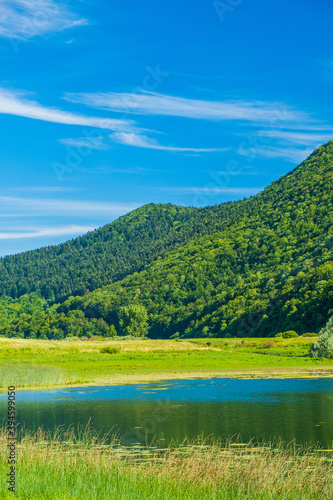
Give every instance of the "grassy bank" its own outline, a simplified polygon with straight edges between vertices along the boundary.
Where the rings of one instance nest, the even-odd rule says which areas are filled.
[[[330,499],[332,490],[332,450],[320,451],[312,449],[306,450],[292,446],[245,444],[229,440],[217,443],[198,441],[170,447],[166,449],[138,447],[120,447],[116,439],[109,444],[87,431],[76,438],[73,431],[57,432],[52,435],[40,431],[35,434],[25,433],[17,446],[16,481],[15,498],[22,500],[62,499],[79,500],[98,500],[114,498],[125,500],[166,499],[198,500],[237,499],[290,499],[299,500]],[[13,493],[6,491],[5,477],[8,469],[5,431],[0,429],[1,471],[1,498],[13,498]]]
[[[317,360],[305,356],[314,338],[299,337],[295,339],[196,339],[184,341],[168,340],[96,341],[55,341],[0,338],[0,387],[4,388],[11,384],[20,387],[36,387],[88,385],[108,385],[185,378],[232,377],[316,377],[333,376],[333,360]]]

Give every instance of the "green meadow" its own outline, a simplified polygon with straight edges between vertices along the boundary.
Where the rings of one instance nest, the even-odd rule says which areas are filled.
[[[222,339],[165,340],[92,340],[88,341],[74,340],[60,341],[0,338],[0,386],[3,390],[9,385],[14,385],[19,388],[61,386],[105,385],[134,383],[183,378],[239,377],[257,377],[262,378],[283,377],[333,377],[333,360],[318,360],[307,356],[310,345],[317,338],[311,337],[299,337],[290,339],[277,338]]]

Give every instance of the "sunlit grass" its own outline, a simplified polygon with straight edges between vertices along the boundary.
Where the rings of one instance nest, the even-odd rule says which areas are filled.
[[[333,450],[304,449],[294,444],[284,447],[279,443],[258,444],[251,442],[246,444],[230,439],[217,442],[199,439],[171,445],[167,448],[134,445],[130,447],[121,446],[116,437],[101,436],[87,428],[78,431],[70,430],[47,433],[40,429],[37,433],[23,432],[19,439],[16,469],[17,486],[15,498],[22,500],[65,499],[119,499],[126,500],[163,499],[211,499],[292,499],[299,500],[330,499],[332,490]],[[1,472],[1,498],[12,498],[13,494],[6,494],[5,477],[8,469],[5,430],[0,428]]]
[[[48,366],[43,366],[12,364],[5,364],[0,366],[0,387],[6,387],[10,386],[21,387],[34,387],[60,385],[66,383],[66,378],[63,372],[60,368]]]
[[[112,340],[82,341],[78,340],[66,341],[56,341],[0,338],[0,386],[16,385],[20,387],[43,387],[55,385],[103,385],[146,382],[169,379],[223,377],[282,377],[333,376],[333,362],[328,360],[317,360],[306,356],[313,338],[300,337],[295,339],[192,339],[179,341],[173,340],[132,340],[126,341]]]

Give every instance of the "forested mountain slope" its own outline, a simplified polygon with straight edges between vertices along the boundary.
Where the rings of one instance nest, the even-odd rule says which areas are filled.
[[[34,313],[19,317],[20,303],[28,303],[26,297],[11,304],[11,308],[18,311],[17,317],[4,327],[4,334],[24,336],[39,336],[43,324],[43,335],[56,339],[79,330],[85,335],[102,330],[108,335],[113,324],[119,332],[119,312],[121,305],[142,304],[148,311],[149,336],[166,338],[178,332],[186,336],[269,336],[283,330],[294,329],[300,333],[319,330],[326,322],[333,303],[333,213],[332,209],[333,187],[333,140],[318,149],[302,164],[251,199],[203,209],[181,208],[170,205],[148,205],[95,232],[60,247],[52,247],[53,257],[48,263],[49,280],[53,279],[55,287],[59,276],[50,272],[52,266],[56,269],[57,258],[63,263],[84,254],[82,240],[86,246],[85,265],[92,261],[100,270],[110,256],[102,252],[111,242],[117,250],[112,257],[113,267],[108,279],[115,279],[127,274],[123,279],[83,296],[88,277],[83,279],[80,273],[80,261],[76,279],[82,279],[81,296],[71,297],[63,303],[48,309],[32,295],[29,308],[39,306]],[[19,255],[29,269],[29,255],[33,257],[31,280],[38,279],[35,271],[43,266],[39,263],[43,250]],[[59,274],[63,284],[72,284],[75,273],[66,268]],[[15,260],[6,260],[6,266],[12,263],[12,277],[19,266]],[[113,237],[102,244],[103,231],[112,231]],[[67,251],[67,245],[78,246],[77,255]],[[86,274],[90,267],[82,267]],[[95,251],[99,244],[101,254]],[[0,319],[0,326],[7,322]]]
[[[147,270],[129,276],[122,281],[96,291],[83,298],[69,300],[59,309],[64,312],[74,308],[83,310],[88,317],[103,317],[107,322],[116,324],[119,307],[134,301],[144,305],[150,315],[150,337],[168,337],[176,332],[185,332],[188,336],[207,335],[267,336],[289,329],[294,329],[301,333],[318,330],[327,320],[328,312],[333,306],[333,213],[332,209],[333,189],[333,140],[314,152],[301,166],[272,184],[257,196],[243,203],[247,208],[236,221],[220,232],[201,237],[170,253],[162,260],[155,261]]]
[[[6,295],[15,298],[31,292],[38,292],[45,298],[56,301],[64,300],[71,295],[83,295],[87,289],[91,291],[102,286],[121,279],[130,274],[141,270],[159,257],[163,257],[167,252],[192,240],[201,235],[208,234],[229,225],[246,209],[241,202],[231,202],[217,206],[202,208],[180,207],[169,204],[152,204],[144,206],[99,229],[60,245],[48,247],[0,258],[0,295]]]

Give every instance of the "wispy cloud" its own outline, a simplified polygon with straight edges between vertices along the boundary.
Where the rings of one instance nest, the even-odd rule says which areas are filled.
[[[311,133],[295,131],[269,130],[267,131],[263,131],[262,135],[266,136],[269,138],[275,138],[285,142],[301,145],[309,146],[310,145],[319,145],[332,139],[333,139],[333,132],[329,133],[320,134],[316,133]]]
[[[63,111],[53,108],[45,107],[34,101],[29,99],[21,93],[10,91],[0,88],[0,114],[5,114],[19,116],[32,119],[61,124],[85,126],[116,131],[122,131],[132,129],[132,122],[128,120],[113,119],[84,116]]]
[[[97,228],[91,226],[67,225],[69,226],[51,227],[37,228],[23,231],[17,228],[9,232],[4,232],[0,231],[0,240],[22,239],[33,238],[49,237],[66,236],[72,236],[84,234]]]
[[[200,100],[160,94],[153,92],[143,91],[139,93],[116,93],[112,92],[100,93],[66,93],[65,99],[74,103],[78,103],[101,109],[145,115],[160,115],[219,121],[224,120],[233,120],[248,121],[258,123],[276,121],[297,122],[301,123],[309,120],[309,116],[305,113],[297,111],[283,103],[275,102],[228,100],[220,101]]]
[[[61,3],[55,0],[1,0],[0,5],[0,37],[22,40],[26,40],[36,36],[41,36],[88,24],[87,20],[81,18],[72,12],[65,3]]]
[[[12,196],[0,196],[0,210],[4,213],[0,213],[0,217],[21,217],[23,212],[26,216],[55,216],[59,215],[64,216],[70,216],[75,215],[84,217],[95,216],[112,217],[122,215],[141,206],[135,203],[128,204],[78,200],[39,198],[11,197]]]
[[[237,152],[242,156],[248,157],[253,160],[259,157],[272,158],[283,158],[288,160],[293,163],[298,164],[305,160],[312,152],[313,148],[310,147],[302,150],[295,148],[287,148],[275,146],[266,146],[262,147],[245,149],[240,148]]]
[[[131,167],[119,168],[121,167],[101,166],[103,167],[98,167],[97,171],[99,172],[106,173],[111,173],[132,174],[145,174],[149,172],[161,172],[161,170],[148,169],[136,166]]]
[[[102,151],[109,149],[109,146],[104,142],[104,138],[102,137],[87,137],[85,138],[81,138],[73,139],[69,138],[65,139],[60,139],[60,142],[65,145],[76,148],[81,148],[92,149]]]
[[[246,170],[250,167],[243,167],[241,171],[227,171],[229,170],[224,171],[220,170],[218,171],[214,171],[210,170],[209,173],[214,176],[214,175],[217,176],[225,175],[229,176],[250,175],[259,175],[259,171],[255,170],[256,171],[252,171]]]
[[[63,192],[74,191],[78,189],[73,187],[57,186],[16,186],[18,187],[6,188],[4,190],[5,192],[18,193],[24,192],[39,193]]]
[[[157,141],[146,136],[137,134],[133,132],[118,132],[111,135],[110,138],[121,144],[142,148],[158,150],[173,152],[186,153],[198,153],[217,152],[226,151],[231,148],[196,148],[182,147],[166,146],[160,145]]]
[[[185,193],[202,194],[200,193],[207,194],[215,194],[238,195],[251,196],[257,194],[265,188],[263,187],[252,187],[254,188],[239,187],[229,188],[201,186],[197,187],[183,187],[161,187],[160,189],[169,191]]]
[[[99,165],[101,166],[94,167],[90,169],[84,168],[78,168],[77,171],[84,173],[95,175],[98,174],[102,175],[106,175],[111,173],[130,174],[139,174],[141,175],[149,173],[170,173],[170,170],[166,170],[155,168],[150,169],[137,166],[121,167],[105,165]]]

